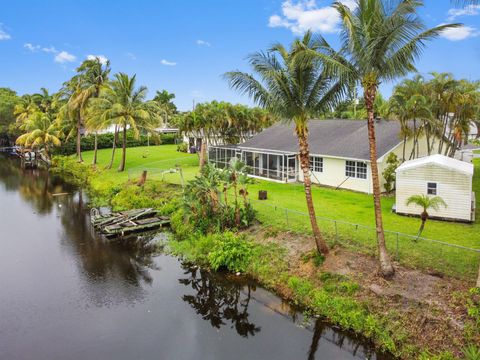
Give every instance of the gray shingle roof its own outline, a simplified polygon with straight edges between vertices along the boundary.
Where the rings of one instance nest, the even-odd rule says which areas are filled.
[[[309,122],[309,145],[311,154],[365,160],[370,160],[369,149],[367,122],[366,120],[313,120]],[[294,133],[294,124],[289,124],[278,123],[266,129],[237,147],[242,148],[270,150],[290,153],[298,153],[298,144],[297,139]],[[380,157],[384,155],[401,142],[400,135],[400,123],[396,121],[381,120],[376,122],[376,130],[377,156]]]

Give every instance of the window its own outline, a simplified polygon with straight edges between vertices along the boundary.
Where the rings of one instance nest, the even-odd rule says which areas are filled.
[[[346,169],[345,173],[347,177],[351,177],[355,178],[366,179],[367,177],[367,164],[363,162],[351,161],[346,161]]]
[[[314,172],[323,172],[323,158],[321,157],[314,156],[310,156],[310,170]]]
[[[428,184],[427,182],[427,194],[430,195],[437,195],[437,183],[433,183],[429,182]]]

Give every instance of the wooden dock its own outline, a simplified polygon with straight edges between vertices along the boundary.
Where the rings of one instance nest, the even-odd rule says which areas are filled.
[[[159,216],[157,210],[150,208],[145,209],[140,209],[104,214],[100,214],[97,209],[92,209],[91,214],[91,222],[95,230],[108,237],[122,236],[133,233],[146,231],[161,228],[170,224],[170,219],[165,216]]]

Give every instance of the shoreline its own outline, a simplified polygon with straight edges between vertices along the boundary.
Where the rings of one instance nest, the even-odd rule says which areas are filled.
[[[449,359],[460,358],[463,348],[469,344],[476,345],[480,342],[480,335],[475,327],[475,318],[469,319],[468,304],[476,299],[477,294],[470,294],[465,283],[460,280],[446,277],[442,279],[413,269],[407,269],[396,263],[399,274],[411,280],[413,272],[417,278],[420,274],[419,282],[428,281],[436,292],[423,297],[402,293],[402,289],[392,289],[379,281],[372,269],[372,257],[355,253],[338,246],[333,246],[332,253],[325,261],[319,261],[309,248],[312,243],[307,235],[284,232],[258,224],[235,235],[251,245],[255,253],[245,273],[264,287],[273,291],[282,298],[306,309],[346,331],[350,331],[373,342],[377,350],[390,353],[395,357],[409,359]],[[52,169],[56,173],[86,188],[90,195],[90,200],[95,206],[108,205],[118,209],[134,208],[146,201],[167,215],[177,213],[180,206],[178,199],[179,187],[153,180],[148,181],[143,188],[131,183],[125,183],[122,187],[114,189],[99,179],[100,172],[86,171],[87,165],[65,166],[69,161],[64,158],[62,166]],[[182,229],[178,221],[171,226],[178,239],[168,241],[173,253],[199,265],[211,267],[208,261],[208,249],[199,245],[198,235],[190,229]],[[441,290],[447,294],[440,304],[431,303]],[[344,268],[335,268],[335,263],[344,261]],[[356,276],[358,270],[363,276]]]

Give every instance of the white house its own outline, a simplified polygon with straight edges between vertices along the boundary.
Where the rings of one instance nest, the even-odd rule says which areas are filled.
[[[396,212],[400,214],[407,214],[418,215],[422,212],[421,208],[415,205],[406,206],[407,198],[414,195],[440,196],[447,204],[447,208],[441,207],[438,211],[430,210],[429,215],[436,218],[466,221],[470,222],[475,220],[475,195],[472,191],[472,181],[474,168],[473,164],[437,154],[405,162],[396,169]]]
[[[309,142],[311,158],[311,169],[312,181],[322,185],[353,190],[368,193],[372,192],[372,185],[367,121],[362,120],[311,120],[309,124]],[[277,123],[241,144],[233,146],[209,146],[209,160],[219,167],[225,166],[232,157],[239,157],[250,167],[251,176],[274,181],[287,182],[303,181],[303,175],[299,168],[298,149],[298,141],[295,135],[293,124]],[[401,161],[403,157],[404,143],[400,135],[400,124],[396,121],[379,120],[376,124],[376,132],[377,154],[381,184],[386,183],[381,174],[387,165],[386,160],[389,154],[394,152]],[[427,144],[424,137],[419,139],[417,156],[427,156]],[[408,138],[405,144],[405,154],[408,159],[413,147],[413,140]]]

